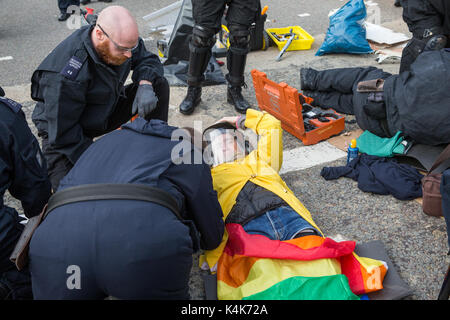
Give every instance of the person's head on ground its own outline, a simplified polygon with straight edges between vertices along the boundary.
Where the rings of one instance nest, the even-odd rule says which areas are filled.
[[[234,162],[236,160],[244,158],[247,154],[246,150],[245,137],[243,133],[228,122],[219,122],[206,129],[203,134],[204,143],[206,144],[206,148],[204,148],[206,159],[205,159],[210,166],[215,167],[224,163]]]
[[[96,25],[92,31],[91,38],[95,49],[100,58],[107,64],[117,66],[122,64],[132,56],[132,50],[136,48],[138,44],[139,36],[138,27],[135,19],[126,8],[119,6],[109,6],[101,11],[97,19]]]

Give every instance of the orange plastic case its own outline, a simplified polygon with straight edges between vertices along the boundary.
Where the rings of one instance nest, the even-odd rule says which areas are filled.
[[[268,79],[266,73],[253,69],[251,73],[255,90],[256,98],[260,109],[268,112],[281,121],[283,129],[300,139],[304,145],[310,145],[315,144],[332,136],[338,134],[345,129],[345,117],[332,109],[324,110],[324,112],[334,114],[336,117],[325,117],[329,122],[323,122],[318,119],[310,119],[304,120],[302,111],[303,107],[300,101],[300,95],[304,98],[306,103],[310,104],[314,100],[299,93],[297,89],[291,87],[283,82],[278,84],[273,81]],[[314,127],[314,129],[305,130],[305,125],[304,121],[306,121],[309,128]]]

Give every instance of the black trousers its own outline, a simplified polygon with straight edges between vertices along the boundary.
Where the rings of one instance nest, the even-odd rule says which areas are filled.
[[[109,296],[127,300],[145,299],[182,300],[189,299],[189,279],[192,266],[192,240],[189,235],[189,228],[178,220],[170,210],[157,204],[141,201],[119,200],[101,200],[74,203],[58,208],[51,212],[36,230],[30,243],[29,257],[34,299],[55,300],[63,299],[74,300],[87,300],[104,299]]]
[[[303,90],[304,95],[314,98],[314,104],[323,108],[331,108],[340,113],[355,115],[356,120],[360,128],[364,130],[368,130],[381,137],[387,137],[392,136],[386,123],[379,118],[367,113],[367,106],[371,107],[368,101],[369,94],[365,93],[357,92],[357,84],[362,81],[388,78],[391,74],[375,67],[357,68],[341,68],[319,71],[311,73],[312,81],[314,85],[310,90]],[[385,105],[382,101],[381,105]]]
[[[215,33],[220,32],[222,17],[227,4],[228,8],[226,18],[228,25],[235,24],[244,25],[242,26],[249,27],[254,22],[258,13],[259,5],[259,0],[192,0],[193,12],[193,17],[196,24],[206,28],[213,29]]]
[[[80,0],[58,0],[58,6],[61,13],[66,13],[69,6],[74,5],[79,7],[80,5]]]
[[[39,133],[42,138],[42,150],[47,162],[47,169],[54,193],[58,188],[61,180],[70,170],[74,165],[67,157],[62,150],[53,148],[48,142],[48,137],[46,133]],[[92,139],[117,129],[122,125],[128,122],[135,114],[132,113],[132,107],[139,84],[130,84],[125,87],[125,96],[121,97],[107,123],[106,130],[86,132],[86,135]],[[168,114],[170,90],[170,86],[165,78],[161,77],[156,79],[152,84],[156,95],[158,98],[157,108],[151,113],[151,119],[158,119],[168,122]]]
[[[0,272],[0,283],[9,290],[9,291],[6,297],[2,297],[6,300],[29,300],[33,299],[31,279],[31,276],[28,268],[18,271],[15,266],[10,261],[11,267],[4,271]]]
[[[11,208],[5,207],[0,210],[0,235],[2,239],[0,245],[0,284],[7,292],[6,297],[0,296],[0,299],[16,300],[27,299],[32,299],[31,277],[28,268],[18,271],[16,267],[9,259],[10,256],[23,230],[24,226],[21,224],[16,211]],[[2,296],[4,292],[0,292]]]
[[[308,91],[304,91],[305,95],[310,96],[314,98],[314,103],[319,106],[325,108],[332,108],[338,112],[346,114],[355,114],[355,109],[353,97],[357,84],[361,81],[381,78],[385,79],[392,74],[383,71],[374,67],[369,67],[365,68],[361,67],[356,67],[354,68],[340,68],[318,71],[314,77],[315,86]]]

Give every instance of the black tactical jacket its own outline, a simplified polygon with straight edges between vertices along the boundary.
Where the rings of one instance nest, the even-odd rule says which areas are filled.
[[[38,102],[33,112],[32,119],[38,129],[39,134],[48,134],[50,146],[68,157],[71,162],[75,163],[84,150],[92,143],[92,138],[105,133],[110,115],[112,114],[120,96],[124,94],[124,84],[131,70],[133,71],[132,78],[133,82],[137,83],[141,80],[147,80],[152,82],[157,78],[163,76],[163,67],[158,57],[146,50],[143,40],[139,38],[139,45],[132,53],[132,58],[121,65],[116,67],[107,65],[100,60],[92,44],[90,36],[93,26],[85,26],[76,31],[56,47],[44,60],[34,72],[32,78],[32,98]]]

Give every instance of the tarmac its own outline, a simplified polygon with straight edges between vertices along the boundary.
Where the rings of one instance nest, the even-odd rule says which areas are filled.
[[[291,157],[285,165],[290,168],[280,175],[290,188],[312,214],[314,220],[326,236],[341,238],[361,243],[379,239],[384,243],[387,253],[401,277],[411,288],[414,293],[405,299],[412,300],[435,300],[438,296],[445,273],[450,262],[445,222],[443,218],[430,217],[424,214],[418,201],[401,201],[389,196],[385,196],[362,192],[353,180],[346,178],[331,181],[327,181],[320,176],[321,169],[326,166],[338,166],[345,165],[347,155],[325,141],[319,145],[336,151],[336,157],[330,158],[324,154],[322,160],[309,163],[307,157]],[[286,52],[280,62],[274,61],[279,51],[275,46],[265,51],[254,51],[249,54],[245,74],[247,86],[242,92],[254,108],[258,109],[250,71],[255,69],[265,72],[270,80],[282,82],[300,90],[299,69],[306,66],[321,70],[332,68],[366,66],[375,66],[391,73],[398,73],[399,64],[378,64],[373,54],[364,55],[332,54],[316,58],[315,53],[322,43],[328,24],[325,13],[330,9],[339,7],[345,3],[341,1],[323,1],[323,9],[313,0],[300,2],[304,5],[308,4],[308,10],[296,9],[295,14],[308,11],[311,15],[310,20],[302,17],[301,25],[315,37],[311,50]],[[194,126],[194,122],[201,121],[201,126],[205,128],[224,116],[238,115],[232,106],[226,102],[226,85],[203,87],[202,101],[191,116],[185,116],[179,113],[178,107],[186,92],[186,87],[171,87],[169,119],[169,124],[176,126]],[[21,102],[34,134],[35,128],[30,119],[35,104],[29,97],[29,85],[25,79],[19,83],[8,75],[7,84],[4,88],[8,96]],[[401,17],[401,9],[395,8],[392,1],[378,1],[383,13],[382,25],[398,32],[409,34],[408,30]],[[192,300],[202,300],[206,298],[202,276],[210,272],[198,269],[198,258],[200,252],[193,256],[193,267],[191,272],[190,291]],[[282,8],[277,7],[269,10],[270,26],[282,26],[300,24],[292,12],[284,19]],[[295,151],[307,155],[315,150],[309,146],[304,146],[300,140],[285,131],[283,137],[284,152]],[[349,132],[358,129],[357,125],[351,121],[353,117],[348,115],[344,132]],[[20,203],[7,194],[5,202],[21,211]],[[321,13],[320,24],[313,25],[314,16],[317,12]],[[22,71],[30,75],[35,64],[31,64]],[[156,52],[153,39],[147,43],[150,50]],[[286,10],[293,6],[296,1],[286,1]],[[144,6],[143,2],[136,0],[136,6]],[[104,3],[94,3],[99,9]],[[130,1],[122,1],[134,8]],[[136,15],[142,17],[144,12],[140,11]],[[226,74],[226,67],[222,67],[222,72]],[[262,1],[270,6],[271,1]],[[168,1],[160,7],[172,3]],[[40,61],[46,56],[41,54]],[[0,52],[0,57],[7,54]],[[117,4],[124,4],[117,0]],[[223,58],[218,60],[227,61]]]

